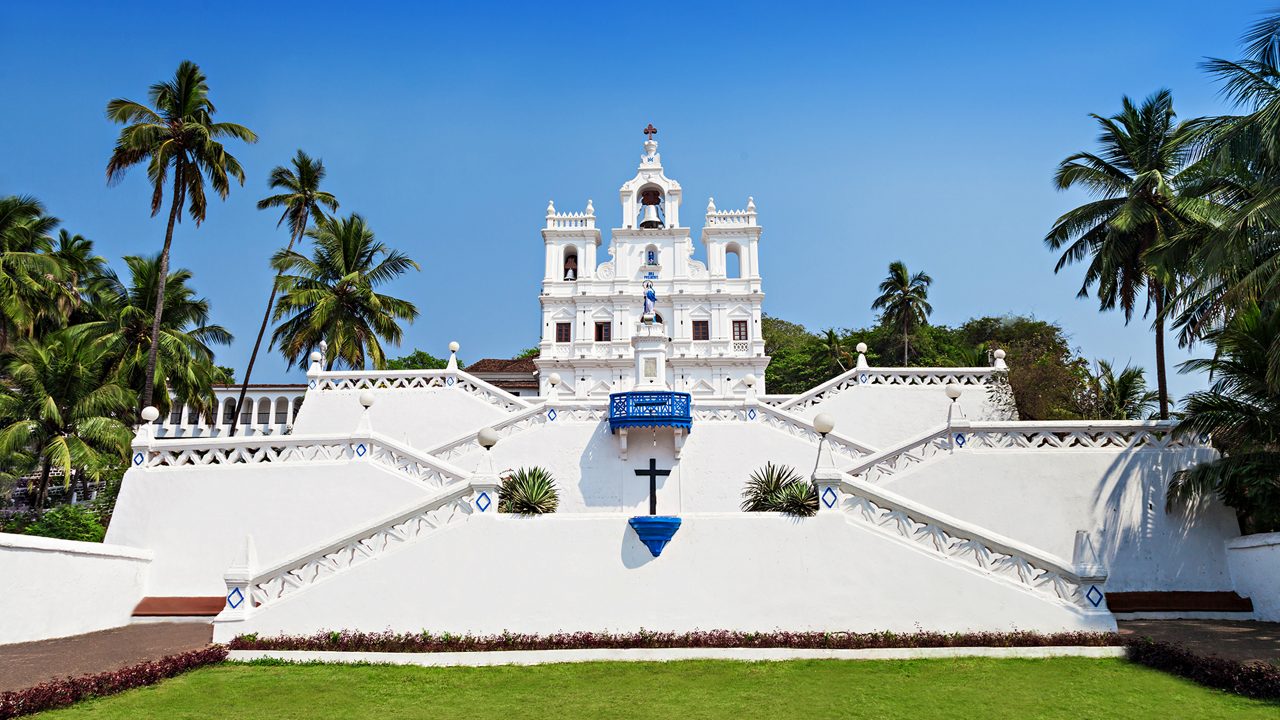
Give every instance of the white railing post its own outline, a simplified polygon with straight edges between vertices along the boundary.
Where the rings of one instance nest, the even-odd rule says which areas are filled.
[[[812,480],[818,499],[818,511],[823,513],[838,510],[842,493],[841,484],[844,474],[835,467],[834,460],[827,437],[834,429],[835,422],[831,416],[821,412],[813,420],[814,429],[819,433],[818,453]]]
[[[236,560],[224,575],[226,591],[224,608],[216,618],[214,622],[234,622],[246,620],[251,613],[253,602],[251,586],[257,564],[256,550],[251,534],[246,536]]]
[[[472,503],[476,510],[487,515],[496,515],[499,511],[499,494],[501,483],[492,458],[492,448],[497,443],[499,436],[496,430],[491,427],[484,427],[476,435],[476,440],[483,450],[482,456],[470,482],[472,489]]]

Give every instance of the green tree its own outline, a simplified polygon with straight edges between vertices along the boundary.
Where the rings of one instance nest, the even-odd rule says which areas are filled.
[[[1117,373],[1110,362],[1099,359],[1097,372],[1093,377],[1085,405],[1081,410],[1081,414],[1088,418],[1106,420],[1140,420],[1149,416],[1157,404],[1157,393],[1148,389],[1143,368],[1127,366]]]
[[[830,378],[822,372],[823,364],[813,362],[822,351],[821,341],[801,325],[783,320],[766,314],[762,318],[761,324],[766,353],[772,358],[766,369],[766,390],[773,394],[793,394],[801,392]]]
[[[214,122],[215,107],[209,98],[209,88],[206,77],[195,63],[183,60],[171,80],[152,84],[148,94],[151,107],[126,99],[113,99],[107,104],[106,115],[111,121],[123,125],[106,169],[108,183],[119,182],[128,168],[146,162],[148,179],[152,187],[151,216],[157,215],[163,205],[165,186],[172,173],[170,208],[164,242],[160,255],[151,337],[141,400],[143,406],[152,405],[159,351],[173,231],[185,204],[189,216],[198,227],[206,217],[207,204],[205,192],[206,177],[210,186],[223,200],[228,196],[231,178],[244,183],[244,172],[238,160],[227,151],[220,139],[227,138],[256,143],[257,136],[246,127],[234,123]]]
[[[49,308],[47,322],[51,330],[64,325],[73,324],[84,319],[84,307],[90,300],[92,289],[101,282],[108,272],[105,258],[95,254],[92,241],[62,229],[56,239],[44,236],[39,243],[39,251],[54,262],[59,270],[57,277],[60,283],[54,302]]]
[[[1008,380],[1019,419],[1026,420],[1047,420],[1080,419],[1081,395],[1088,392],[1091,377],[1088,362],[1073,349],[1062,328],[1057,324],[1022,316],[974,318],[968,321],[958,329],[959,345],[969,347],[980,344],[1006,350],[1009,369]]]
[[[5,461],[6,474],[12,477],[34,471],[38,473],[36,483],[36,512],[42,513],[53,469],[58,470],[65,484],[69,483],[74,470],[96,480],[114,459],[126,454],[132,434],[119,418],[129,410],[135,396],[108,373],[106,349],[82,335],[63,330],[40,338],[20,340],[13,348],[3,370],[7,381],[0,387],[0,455]]]
[[[932,308],[928,300],[928,291],[933,279],[924,272],[910,273],[902,261],[895,261],[889,265],[889,274],[879,287],[880,294],[871,306],[873,310],[882,310],[881,322],[902,330],[903,367],[909,365],[909,340],[912,328],[927,325]]]
[[[1207,371],[1213,381],[1208,389],[1191,393],[1186,399],[1178,431],[1207,436],[1222,454],[1217,458],[1177,472],[1169,490],[1168,503],[1193,502],[1204,496],[1215,495],[1238,512],[1245,532],[1280,531],[1280,390],[1267,379],[1271,343],[1280,331],[1280,314],[1273,308],[1262,309],[1254,305],[1240,310],[1227,326],[1207,333],[1206,338],[1216,349],[1210,358],[1190,360],[1181,366],[1182,372]]]
[[[849,351],[845,348],[844,341],[833,329],[827,329],[822,336],[823,348],[828,364],[836,366],[841,374],[848,370],[843,361],[852,357]]]
[[[229,345],[232,335],[222,326],[210,323],[211,315],[209,300],[199,297],[190,285],[193,273],[180,267],[169,274],[164,284],[165,297],[161,318],[159,352],[154,356],[160,385],[152,403],[163,413],[169,411],[170,395],[206,414],[212,413],[216,402],[211,385],[231,380],[214,362],[213,345]],[[161,261],[159,257],[124,257],[129,273],[127,285],[112,271],[107,271],[93,295],[91,307],[94,319],[71,328],[72,332],[87,336],[103,349],[109,370],[130,388],[141,387],[152,357],[153,320]]]
[[[26,196],[0,197],[0,351],[7,349],[15,338],[30,337],[38,321],[48,310],[52,287],[58,279],[59,268],[54,260],[40,251],[59,221],[47,214],[43,205],[34,198]]]
[[[277,227],[287,222],[289,229],[289,242],[285,251],[289,253],[306,232],[308,221],[314,218],[318,220],[324,216],[323,206],[334,212],[338,207],[338,200],[330,193],[320,190],[319,186],[327,173],[321,159],[311,157],[299,148],[292,162],[292,169],[279,165],[270,172],[269,184],[272,189],[284,191],[261,199],[257,204],[258,210],[284,208]],[[234,435],[257,355],[274,307],[279,285],[279,273],[277,273],[251,354],[237,400],[235,413],[229,435]]]
[[[448,362],[419,349],[416,349],[408,355],[387,360],[385,369],[392,370],[443,369],[447,367]],[[460,361],[459,367],[464,366]]]
[[[346,218],[323,217],[307,235],[313,240],[314,250],[310,258],[293,251],[282,251],[273,258],[283,293],[275,310],[275,320],[287,319],[274,331],[273,340],[290,364],[305,362],[307,351],[323,340],[328,342],[328,368],[339,361],[351,368],[365,368],[367,360],[376,368],[385,368],[386,361],[381,341],[399,345],[402,335],[399,320],[412,322],[419,313],[411,302],[376,292],[376,288],[419,266],[405,254],[377,241],[361,216],[353,214]]]
[[[1102,311],[1119,307],[1128,323],[1146,293],[1144,313],[1153,306],[1157,380],[1160,418],[1167,418],[1169,409],[1165,361],[1164,330],[1166,307],[1177,284],[1177,270],[1150,262],[1152,249],[1171,240],[1181,228],[1206,221],[1203,201],[1180,193],[1181,176],[1202,133],[1199,122],[1177,122],[1170,91],[1161,89],[1137,105],[1123,96],[1121,112],[1111,117],[1091,115],[1101,128],[1099,153],[1077,152],[1061,162],[1055,174],[1055,186],[1060,190],[1082,187],[1097,199],[1075,208],[1060,216],[1044,240],[1051,249],[1064,251],[1054,268],[1056,273],[1070,263],[1090,260],[1078,297],[1087,297],[1094,284]]]

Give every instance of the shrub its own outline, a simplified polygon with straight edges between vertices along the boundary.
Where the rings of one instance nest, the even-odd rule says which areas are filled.
[[[553,476],[546,469],[536,466],[527,468],[521,468],[502,479],[502,485],[500,491],[499,512],[532,515],[552,513],[556,511],[559,502],[558,493]]]
[[[749,512],[780,512],[803,517],[811,516],[818,511],[818,499],[815,486],[796,472],[794,468],[784,465],[775,465],[769,462],[762,468],[753,473],[743,492],[742,510]]]
[[[1116,633],[1086,632],[1068,632],[1045,634],[1024,631],[955,633],[925,632],[902,633],[801,632],[778,631],[754,632],[719,630],[680,632],[641,631],[624,633],[592,632],[555,633],[546,635],[511,633],[484,636],[451,634],[342,631],[296,636],[260,637],[256,634],[237,637],[228,644],[232,650],[383,652],[455,652],[564,649],[693,648],[805,648],[836,649],[966,647],[989,647],[1120,646],[1125,641]]]
[[[228,650],[219,644],[202,649],[182,653],[100,674],[50,681],[24,690],[0,692],[0,720],[4,720],[69,705],[87,698],[108,695],[156,683],[199,667],[224,661]]]
[[[1280,667],[1264,662],[1247,663],[1211,656],[1200,656],[1179,645],[1144,637],[1127,643],[1127,656],[1133,662],[1186,678],[1206,686],[1249,697],[1266,700],[1280,699]]]
[[[25,534],[88,542],[102,542],[105,535],[105,529],[92,509],[81,505],[63,504],[48,510],[42,517],[25,528]]]

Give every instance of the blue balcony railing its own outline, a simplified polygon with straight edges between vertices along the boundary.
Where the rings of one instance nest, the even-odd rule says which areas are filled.
[[[691,431],[691,410],[690,395],[686,393],[659,391],[637,391],[610,394],[610,409],[609,422],[612,433],[620,428],[643,427],[673,427]]]

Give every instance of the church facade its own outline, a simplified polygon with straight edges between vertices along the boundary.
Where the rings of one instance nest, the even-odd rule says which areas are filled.
[[[559,212],[549,203],[542,235],[545,251],[545,269],[540,297],[542,325],[538,368],[541,394],[549,392],[553,375],[559,376],[561,392],[580,397],[601,397],[635,388],[659,387],[700,397],[741,397],[753,384],[757,393],[765,393],[764,372],[768,363],[761,328],[763,293],[759,257],[761,231],[753,199],[742,210],[719,210],[710,200],[700,238],[706,260],[697,260],[691,230],[681,224],[682,190],[678,182],[666,176],[656,142],[649,133],[636,175],[621,186],[622,227],[614,228],[606,251],[590,200],[584,212]],[[654,318],[644,318],[644,297],[650,291],[655,298]],[[637,344],[648,346],[649,368],[637,354]]]

